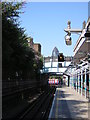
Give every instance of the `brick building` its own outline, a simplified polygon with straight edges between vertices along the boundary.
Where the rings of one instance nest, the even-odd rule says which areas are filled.
[[[33,38],[29,37],[28,38],[28,46],[29,46],[33,49],[34,49],[35,52],[40,54],[41,56],[41,44],[39,43],[35,43],[33,42]]]

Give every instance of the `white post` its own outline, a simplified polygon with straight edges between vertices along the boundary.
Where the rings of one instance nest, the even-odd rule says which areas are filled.
[[[88,117],[90,120],[90,63],[88,63],[89,71],[89,95],[88,98],[89,96],[88,108]]]
[[[90,63],[89,65],[89,101],[90,99]]]
[[[82,87],[83,79],[83,73],[81,69],[81,95],[82,97],[82,93],[83,85]]]
[[[78,93],[80,93],[80,77],[78,72]]]
[[[72,89],[73,87],[73,72],[72,74],[71,85]]]
[[[86,68],[85,70],[85,99],[87,96],[87,83],[86,72]]]
[[[76,81],[76,93],[77,91],[77,79]]]
[[[70,80],[70,88],[72,88],[72,69],[71,67],[71,71]]]
[[[78,93],[78,75],[76,73],[76,77],[77,85],[77,90],[76,90]]]

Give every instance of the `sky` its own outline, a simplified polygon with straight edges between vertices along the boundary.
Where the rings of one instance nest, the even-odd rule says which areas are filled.
[[[20,19],[21,23],[21,26],[25,28],[26,32],[29,38],[31,36],[33,39],[34,43],[40,43],[42,47],[41,48],[41,52],[44,57],[49,56],[51,56],[52,52],[52,49],[53,51],[54,47],[57,47],[60,53],[62,53],[66,56],[73,56],[73,49],[75,45],[77,40],[78,40],[79,36],[78,34],[73,34],[71,35],[72,39],[72,44],[71,46],[67,46],[65,43],[65,39],[64,38],[66,34],[64,30],[66,27],[67,29],[67,23],[69,19],[71,22],[71,28],[77,28],[82,29],[82,26],[84,19],[87,23],[88,17],[88,2],[27,2],[22,10],[24,13],[20,15],[19,21]]]

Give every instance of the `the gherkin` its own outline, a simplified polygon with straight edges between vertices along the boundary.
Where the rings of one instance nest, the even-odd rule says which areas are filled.
[[[52,52],[52,56],[54,57],[58,57],[59,53],[59,49],[58,51],[57,47],[55,47]]]
[[[57,47],[55,47],[52,52],[52,60],[53,62],[58,60],[59,50],[58,51]]]

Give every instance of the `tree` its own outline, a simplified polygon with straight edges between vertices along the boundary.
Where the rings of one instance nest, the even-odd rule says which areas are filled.
[[[16,72],[21,73],[22,73],[21,77],[22,76],[25,78],[28,71],[32,70],[33,73],[33,67],[34,57],[35,57],[33,52],[28,46],[27,36],[26,36],[24,32],[25,32],[23,28],[19,27],[19,23],[17,22],[17,18],[21,12],[18,10],[22,7],[23,3],[2,3],[2,49],[3,49],[2,53],[2,57],[3,65],[2,63],[3,71],[3,77],[6,79],[8,79],[9,75],[12,79],[14,77],[15,79]]]
[[[28,38],[26,34],[25,33],[24,28],[19,27],[20,25],[20,23],[18,21],[19,14],[23,12],[20,11],[20,8],[24,5],[23,1],[22,3],[4,2],[3,4],[2,2],[2,49],[3,49],[2,53],[2,57],[3,65],[2,63],[3,71],[3,79],[8,79],[8,77],[12,79],[15,79],[16,73],[17,72],[19,76],[20,79],[28,79],[36,77],[37,78],[40,73],[40,69],[42,68],[43,64],[42,58],[38,53],[38,60],[35,55],[36,54],[28,45]]]

